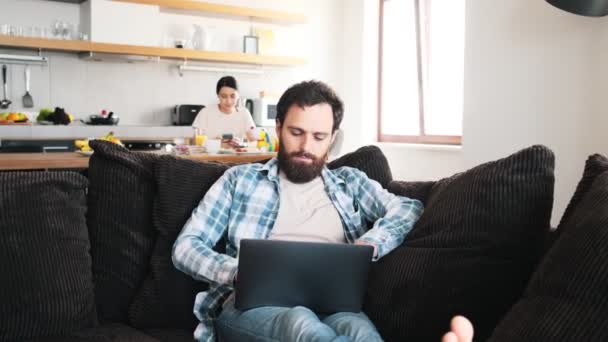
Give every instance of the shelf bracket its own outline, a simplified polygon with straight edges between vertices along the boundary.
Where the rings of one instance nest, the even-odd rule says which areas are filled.
[[[31,65],[39,65],[46,66],[48,63],[48,58],[41,56],[40,51],[38,56],[24,55],[0,54],[0,63],[8,64]]]

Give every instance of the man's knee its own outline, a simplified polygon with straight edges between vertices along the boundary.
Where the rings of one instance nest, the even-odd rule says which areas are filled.
[[[328,316],[322,322],[330,327],[339,335],[344,335],[349,336],[356,341],[382,341],[382,339],[373,323],[364,314],[343,312]]]
[[[277,330],[275,336],[281,336],[280,340],[291,341],[307,341],[330,340],[336,336],[335,332],[328,326],[321,322],[316,314],[308,308],[300,306],[297,306],[286,311],[280,315],[277,319],[275,327]]]
[[[315,313],[309,309],[305,307],[300,306],[296,306],[280,314],[277,318],[277,323],[285,325],[287,327],[302,327],[314,324],[320,323],[320,321]]]

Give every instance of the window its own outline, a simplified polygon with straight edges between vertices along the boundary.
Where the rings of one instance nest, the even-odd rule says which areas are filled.
[[[397,142],[452,144],[460,144],[462,132],[465,0],[380,0],[380,15],[379,90],[378,104],[379,110],[378,141]]]

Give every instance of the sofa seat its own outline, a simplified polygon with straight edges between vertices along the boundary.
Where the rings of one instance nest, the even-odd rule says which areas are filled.
[[[163,341],[180,342],[193,342],[193,336],[191,331],[154,329],[144,332],[138,330],[126,325],[118,323],[106,323],[94,328],[83,330],[67,335],[39,338],[27,340],[26,342],[159,342]]]

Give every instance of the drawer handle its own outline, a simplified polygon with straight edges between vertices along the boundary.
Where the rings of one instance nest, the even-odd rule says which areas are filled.
[[[66,146],[43,146],[43,152],[51,151],[56,150],[54,151],[61,150],[68,150],[68,147]]]

